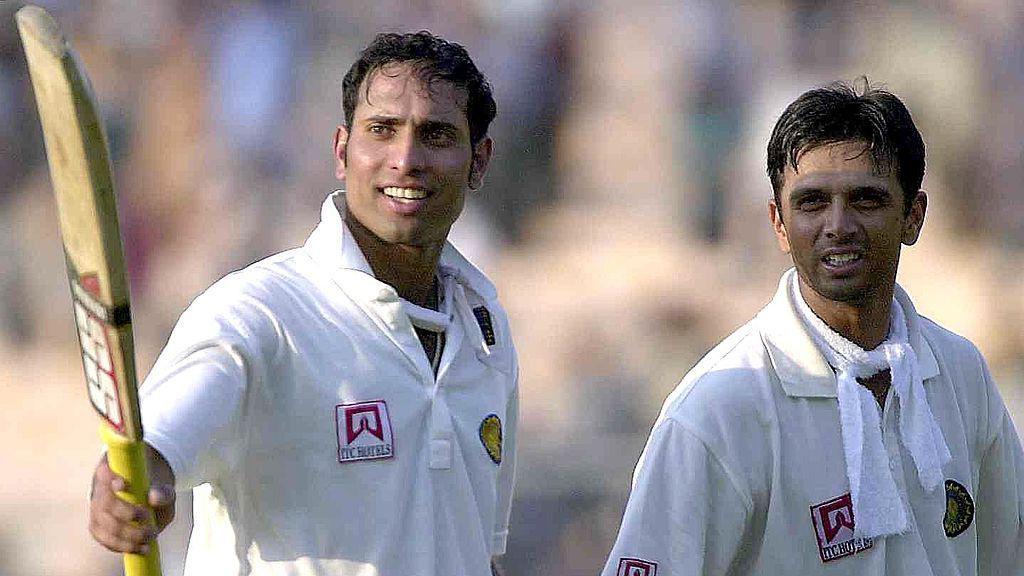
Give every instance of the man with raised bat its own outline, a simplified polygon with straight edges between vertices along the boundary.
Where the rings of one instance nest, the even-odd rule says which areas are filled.
[[[498,303],[494,286],[445,240],[461,211],[467,192],[480,188],[493,150],[487,129],[496,112],[489,85],[462,47],[427,33],[378,35],[349,70],[343,82],[344,123],[334,134],[336,175],[346,186],[324,200],[319,224],[302,247],[280,253],[221,279],[196,299],[182,315],[140,392],[145,438],[151,457],[155,529],[138,524],[149,512],[113,496],[126,483],[101,460],[94,475],[90,529],[95,539],[113,551],[141,552],[172,519],[175,490],[194,490],[194,525],[186,561],[186,574],[490,575],[494,557],[504,553],[513,483],[519,370],[506,316]]]
[[[916,576],[1004,576],[1024,574],[1024,455],[1017,432],[980,353],[970,342],[918,314],[908,294],[896,282],[901,246],[916,243],[924,222],[927,198],[921,187],[925,164],[924,143],[907,109],[895,95],[865,85],[862,92],[840,83],[803,93],[781,114],[768,144],[768,172],[774,193],[768,211],[780,248],[791,256],[795,267],[784,273],[773,300],[753,319],[706,355],[667,399],[639,461],[618,537],[603,576],[777,576],[781,575]]]

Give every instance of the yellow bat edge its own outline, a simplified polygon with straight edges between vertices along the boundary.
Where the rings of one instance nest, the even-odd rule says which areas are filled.
[[[120,430],[105,422],[99,434],[107,446],[110,469],[127,480],[130,490],[117,495],[126,501],[140,505],[148,505],[149,476],[139,414],[127,285],[108,153],[99,115],[85,74],[55,21],[41,8],[26,5],[15,16],[25,50],[41,120],[60,221],[62,239],[66,253],[89,390],[94,406],[110,421],[109,413]],[[125,576],[161,576],[159,552],[155,541],[146,555],[124,554]],[[90,367],[95,376],[97,366],[105,367],[110,394],[93,399],[95,381],[90,380]],[[80,274],[91,275],[93,290],[85,292]],[[101,356],[110,362],[95,361]],[[92,352],[86,354],[87,341]]]

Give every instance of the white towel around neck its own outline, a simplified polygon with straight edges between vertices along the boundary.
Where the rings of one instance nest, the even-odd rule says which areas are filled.
[[[898,300],[893,300],[888,338],[874,350],[866,351],[834,331],[810,309],[800,292],[797,274],[792,274],[791,295],[802,318],[819,349],[836,371],[838,400],[845,459],[853,506],[856,537],[867,538],[905,533],[911,529],[904,500],[899,492],[882,438],[880,408],[872,393],[856,380],[868,378],[882,370],[889,369],[891,374],[892,400],[898,419],[897,434],[916,465],[918,480],[925,491],[931,492],[943,482],[942,467],[950,461],[951,455],[929,406],[920,375],[916,353],[909,343],[908,322]]]

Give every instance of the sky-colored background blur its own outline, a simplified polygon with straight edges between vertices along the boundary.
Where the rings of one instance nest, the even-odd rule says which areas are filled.
[[[521,469],[506,564],[509,574],[593,575],[600,569],[616,532],[634,464],[662,400],[696,359],[766,303],[788,261],[775,247],[766,215],[765,147],[772,125],[786,104],[805,90],[829,81],[866,75],[906,100],[927,142],[929,210],[922,241],[904,254],[900,277],[921,312],[974,340],[986,355],[1020,426],[1024,419],[1024,9],[1018,0],[859,2],[839,0],[666,1],[448,0],[347,2],[96,0],[40,3],[57,17],[85,62],[104,114],[112,150],[131,280],[139,367],[146,374],[176,318],[189,301],[218,277],[275,251],[299,245],[317,222],[320,202],[338,184],[332,177],[331,135],[342,119],[339,82],[354,58],[376,31],[428,29],[465,45],[494,86],[499,112],[492,129],[496,151],[485,187],[471,198],[453,240],[493,277],[511,316],[522,363]],[[120,561],[91,542],[86,529],[86,489],[100,448],[96,418],[86,400],[41,133],[12,14],[24,2],[0,1],[0,398],[0,575],[114,575]],[[188,514],[163,539],[168,575],[179,574]]]

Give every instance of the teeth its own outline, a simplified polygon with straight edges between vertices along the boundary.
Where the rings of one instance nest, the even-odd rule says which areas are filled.
[[[852,262],[859,259],[861,257],[855,253],[846,253],[844,254],[836,254],[827,256],[826,260],[829,264],[840,265]]]
[[[401,199],[422,199],[427,197],[428,193],[424,190],[410,188],[390,187],[385,187],[383,190],[384,194],[392,198]]]

